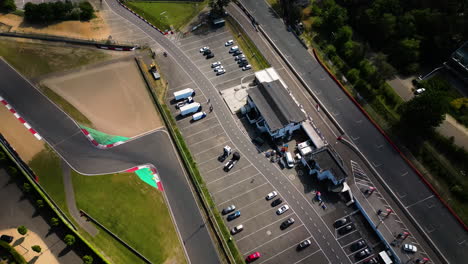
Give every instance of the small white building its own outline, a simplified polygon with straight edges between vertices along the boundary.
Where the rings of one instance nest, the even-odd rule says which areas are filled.
[[[269,68],[255,73],[256,78],[255,82],[258,86],[248,89],[248,93],[246,110],[248,119],[251,124],[254,124],[259,131],[268,133],[274,139],[278,139],[290,136],[295,131],[301,128],[301,123],[307,118],[295,100],[288,91],[286,86],[273,68]]]

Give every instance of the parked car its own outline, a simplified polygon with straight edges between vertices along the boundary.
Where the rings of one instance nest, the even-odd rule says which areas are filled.
[[[212,51],[208,49],[204,51],[203,54],[203,55],[207,55],[212,54]]]
[[[197,121],[206,117],[207,115],[207,113],[205,112],[197,112],[199,113],[194,113],[196,114],[192,115],[192,121]]]
[[[346,234],[353,230],[354,229],[353,225],[349,224],[351,225],[347,225],[339,229],[338,228],[338,233],[342,235]]]
[[[238,225],[231,229],[231,234],[233,235],[238,233],[242,231],[244,227],[242,226],[244,225]]]
[[[204,51],[211,49],[207,46],[203,46],[205,47],[200,48],[200,53],[206,52]]]
[[[298,244],[297,248],[300,250],[304,249],[311,245],[311,241],[308,239],[305,240]]]
[[[221,69],[217,71],[216,70],[216,75],[221,75],[225,73],[227,71],[225,69]]]
[[[370,255],[371,253],[369,249],[365,249],[355,254],[355,258],[358,259],[362,259]]]
[[[279,198],[275,200],[271,203],[272,208],[273,207],[274,207],[282,203],[283,202],[281,198]]]
[[[240,211],[235,211],[235,212],[227,216],[227,220],[230,221],[231,221],[239,217],[240,217],[241,214]]]
[[[14,238],[13,236],[5,235],[1,235],[0,240],[5,242],[10,243],[12,242]]]
[[[247,61],[248,60],[244,57],[240,58],[237,60],[238,65],[239,64],[240,64]]]
[[[281,215],[282,214],[288,210],[289,210],[289,206],[288,205],[284,205],[281,207],[276,211],[277,215]]]
[[[229,155],[230,155],[232,150],[231,147],[230,147],[226,145],[223,149],[223,153],[219,156],[218,157],[218,161],[223,162],[224,162]]]
[[[237,61],[243,59],[245,59],[246,58],[244,54],[236,56],[233,58]]]
[[[415,90],[415,94],[418,95],[423,93],[423,91],[424,93],[426,89],[424,88],[419,88]]]
[[[221,62],[219,61],[213,63],[212,62],[211,67],[214,68],[221,65]]]
[[[409,244],[404,244],[403,246],[403,250],[410,253],[416,253],[417,251],[417,247],[413,245]]]
[[[226,163],[224,167],[224,171],[229,172],[234,166],[238,161],[240,158],[240,154],[238,152],[234,152],[233,157]]]
[[[239,47],[237,46],[232,46],[229,51],[229,53],[233,53],[239,50]]]
[[[375,258],[368,259],[363,262],[365,264],[379,264],[379,260],[378,259],[374,257]]]
[[[190,97],[183,99],[181,100],[183,101],[178,102],[175,107],[178,109],[179,109],[183,106],[188,104],[193,103],[193,97],[190,96]]]
[[[248,64],[242,67],[243,72],[244,71],[248,70],[252,68],[250,64]]]
[[[233,45],[234,41],[232,40],[228,40],[225,44],[226,47],[229,46]]]
[[[352,252],[356,251],[363,248],[367,246],[366,242],[364,240],[360,240],[356,242],[351,245],[350,248]]]
[[[215,73],[216,72],[220,72],[218,71],[224,70],[224,67],[221,65],[214,68]]]
[[[261,254],[258,252],[254,252],[254,253],[249,255],[248,257],[247,255],[246,262],[248,263],[252,262],[256,260],[261,257]]]
[[[214,57],[215,57],[214,53],[211,53],[207,55],[206,58],[206,59],[210,59]]]
[[[334,224],[334,227],[337,228],[338,228],[348,223],[348,219],[346,218],[342,218],[337,220],[336,220]]]
[[[290,218],[282,222],[281,226],[280,224],[280,229],[283,230],[290,226],[295,222],[294,218]]]
[[[222,214],[224,215],[228,214],[232,212],[236,209],[235,205],[231,205],[227,207],[222,210]]]
[[[275,191],[271,191],[273,192],[268,193],[266,197],[266,200],[270,200],[277,196],[278,193]]]
[[[246,61],[243,61],[237,65],[239,65],[239,67],[243,67],[249,64],[248,61],[244,60]]]
[[[235,56],[243,54],[244,53],[240,50],[236,50],[233,54]]]

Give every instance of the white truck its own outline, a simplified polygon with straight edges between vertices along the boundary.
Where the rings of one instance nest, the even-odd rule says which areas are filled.
[[[187,88],[182,90],[174,92],[174,97],[176,101],[182,100],[192,96],[192,98],[195,94],[194,90],[190,88]]]
[[[195,113],[201,110],[202,108],[200,103],[194,102],[180,107],[180,114],[181,116],[185,116],[190,114]]]

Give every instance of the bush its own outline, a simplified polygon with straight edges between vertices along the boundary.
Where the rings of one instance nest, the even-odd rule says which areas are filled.
[[[28,231],[28,229],[24,226],[19,226],[17,229],[18,233],[22,235],[25,235]]]
[[[23,256],[18,253],[12,246],[7,243],[3,241],[0,241],[0,250],[1,252],[5,252],[6,251],[14,260],[15,261],[11,263],[22,264],[27,264],[27,263]],[[2,253],[2,256],[6,254],[4,253]],[[2,250],[3,249],[5,250]]]
[[[16,5],[14,0],[0,0],[0,11],[7,12],[12,12],[16,10]]]
[[[83,259],[83,264],[92,264],[93,262],[93,258],[91,256],[87,255],[85,255],[84,257],[83,255],[82,261]]]
[[[63,2],[59,1],[58,2],[54,2],[35,4],[29,2],[24,6],[25,14],[25,19],[32,23],[48,23],[60,21],[71,20],[83,20],[87,21],[93,18],[95,10],[89,2],[82,2],[78,4],[67,1]]]
[[[31,247],[32,250],[38,253],[40,253],[42,249],[41,248],[39,245],[35,245]]]
[[[67,234],[64,239],[64,241],[68,246],[72,246],[75,242],[76,240],[75,236],[71,235],[72,234]]]
[[[81,2],[79,5],[80,10],[81,8],[80,19],[84,21],[88,21],[94,17],[94,11],[95,13],[93,6],[88,2]]]
[[[57,227],[60,223],[58,218],[54,217],[53,216],[50,220],[50,225],[53,227]]]
[[[352,69],[348,71],[346,76],[349,81],[353,84],[355,84],[359,79],[359,74],[360,74],[359,70],[358,70],[354,68],[352,68]]]

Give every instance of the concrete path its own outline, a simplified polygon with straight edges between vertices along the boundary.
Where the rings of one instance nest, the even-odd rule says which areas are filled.
[[[65,191],[67,207],[69,212],[73,218],[78,224],[82,228],[88,233],[92,236],[97,235],[98,231],[95,226],[91,223],[86,221],[86,218],[80,216],[80,213],[76,205],[76,203],[71,174],[71,169],[67,163],[62,160],[62,171]]]

